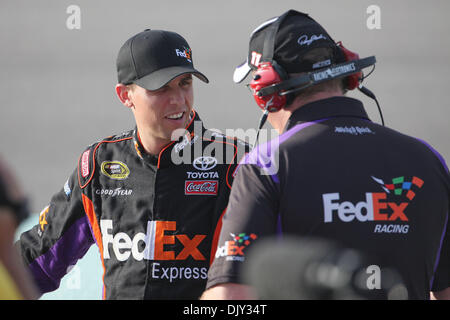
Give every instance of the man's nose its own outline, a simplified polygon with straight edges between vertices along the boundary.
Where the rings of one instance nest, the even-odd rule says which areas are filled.
[[[184,103],[185,98],[183,90],[180,89],[182,88],[172,88],[170,91],[170,103],[173,104],[179,105]]]

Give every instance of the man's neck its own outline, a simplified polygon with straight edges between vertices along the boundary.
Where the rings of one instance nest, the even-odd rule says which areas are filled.
[[[338,91],[329,91],[325,92],[319,92],[313,95],[304,98],[300,96],[295,99],[290,106],[286,108],[282,108],[279,112],[269,113],[268,120],[272,127],[277,130],[280,135],[283,131],[292,113],[303,106],[312,102],[320,100],[338,96],[343,96],[342,92]]]
[[[141,128],[137,124],[137,136],[146,153],[157,156],[167,145],[176,140],[180,137],[186,133],[187,127],[183,129],[184,128],[179,128],[172,132],[171,139],[160,138],[150,134],[148,134]],[[192,115],[189,116],[189,123],[192,119]]]
[[[145,134],[141,135],[139,130],[138,129],[137,136],[139,140],[146,153],[157,156],[165,146],[169,144],[172,141],[165,139],[152,137]]]

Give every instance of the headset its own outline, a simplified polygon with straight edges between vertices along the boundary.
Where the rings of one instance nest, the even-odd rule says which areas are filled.
[[[373,93],[362,85],[362,81],[369,75],[364,76],[362,70],[373,65],[372,73],[375,67],[376,60],[375,55],[360,59],[358,54],[344,47],[341,41],[334,44],[333,53],[336,57],[336,60],[342,62],[335,64],[309,72],[297,77],[289,78],[288,73],[273,59],[274,55],[275,37],[279,26],[283,20],[290,12],[290,10],[268,26],[267,34],[264,40],[263,49],[264,55],[263,60],[257,66],[257,70],[252,74],[252,79],[248,85],[257,104],[264,112],[259,124],[255,145],[258,140],[260,130],[263,126],[267,118],[269,112],[276,112],[292,102],[295,97],[292,93],[296,92],[332,79],[343,78],[345,90],[353,90],[357,88],[364,94],[375,100],[378,108],[383,126],[384,126],[384,119],[378,101]]]
[[[344,58],[345,62],[316,70],[294,78],[289,78],[286,71],[274,60],[261,62],[254,73],[249,85],[256,103],[263,111],[274,112],[278,111],[293,100],[291,93],[302,90],[317,84],[334,79],[344,77],[345,90],[353,90],[360,87],[363,77],[362,69],[373,65],[377,62],[374,56],[362,59],[360,59],[358,54],[347,49],[343,46],[341,42],[337,42],[336,48],[341,56]]]

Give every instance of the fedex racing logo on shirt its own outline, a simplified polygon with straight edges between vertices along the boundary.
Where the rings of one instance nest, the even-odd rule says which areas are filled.
[[[376,233],[408,233],[409,229],[409,225],[404,223],[409,221],[406,209],[416,194],[414,190],[422,188],[424,181],[417,177],[412,177],[411,181],[406,181],[404,177],[397,177],[392,179],[392,183],[386,183],[381,179],[372,176],[371,178],[380,185],[385,192],[366,192],[365,197],[362,201],[355,203],[348,201],[343,201],[339,192],[322,194],[325,223],[332,223],[338,220],[342,222],[350,222],[354,221],[365,222],[373,221],[378,222],[383,222],[383,224],[376,224],[374,231]],[[397,222],[402,224],[393,224],[393,222]]]
[[[258,238],[256,234],[252,233],[251,234],[241,233],[237,235],[230,233],[232,240],[225,241],[224,245],[218,247],[215,256],[216,258],[225,257],[227,261],[245,261],[245,254],[244,250],[250,243]]]

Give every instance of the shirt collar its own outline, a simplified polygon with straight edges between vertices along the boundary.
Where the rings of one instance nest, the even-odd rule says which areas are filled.
[[[158,155],[149,154],[145,150],[140,140],[138,131],[136,126],[133,134],[134,146],[137,154],[141,159],[150,164],[158,167],[156,168],[164,167],[172,163],[171,158],[171,151],[174,146],[180,143],[186,139],[192,139],[195,134],[203,135],[205,129],[200,118],[198,114],[195,110],[192,110],[191,115],[191,120],[185,128],[187,132],[186,134],[182,136],[176,141],[172,141],[162,149]]]
[[[339,96],[315,101],[304,105],[292,113],[285,127],[284,132],[287,131],[298,123],[315,121],[320,119],[338,117],[355,117],[370,120],[365,110],[361,101],[349,97]]]

